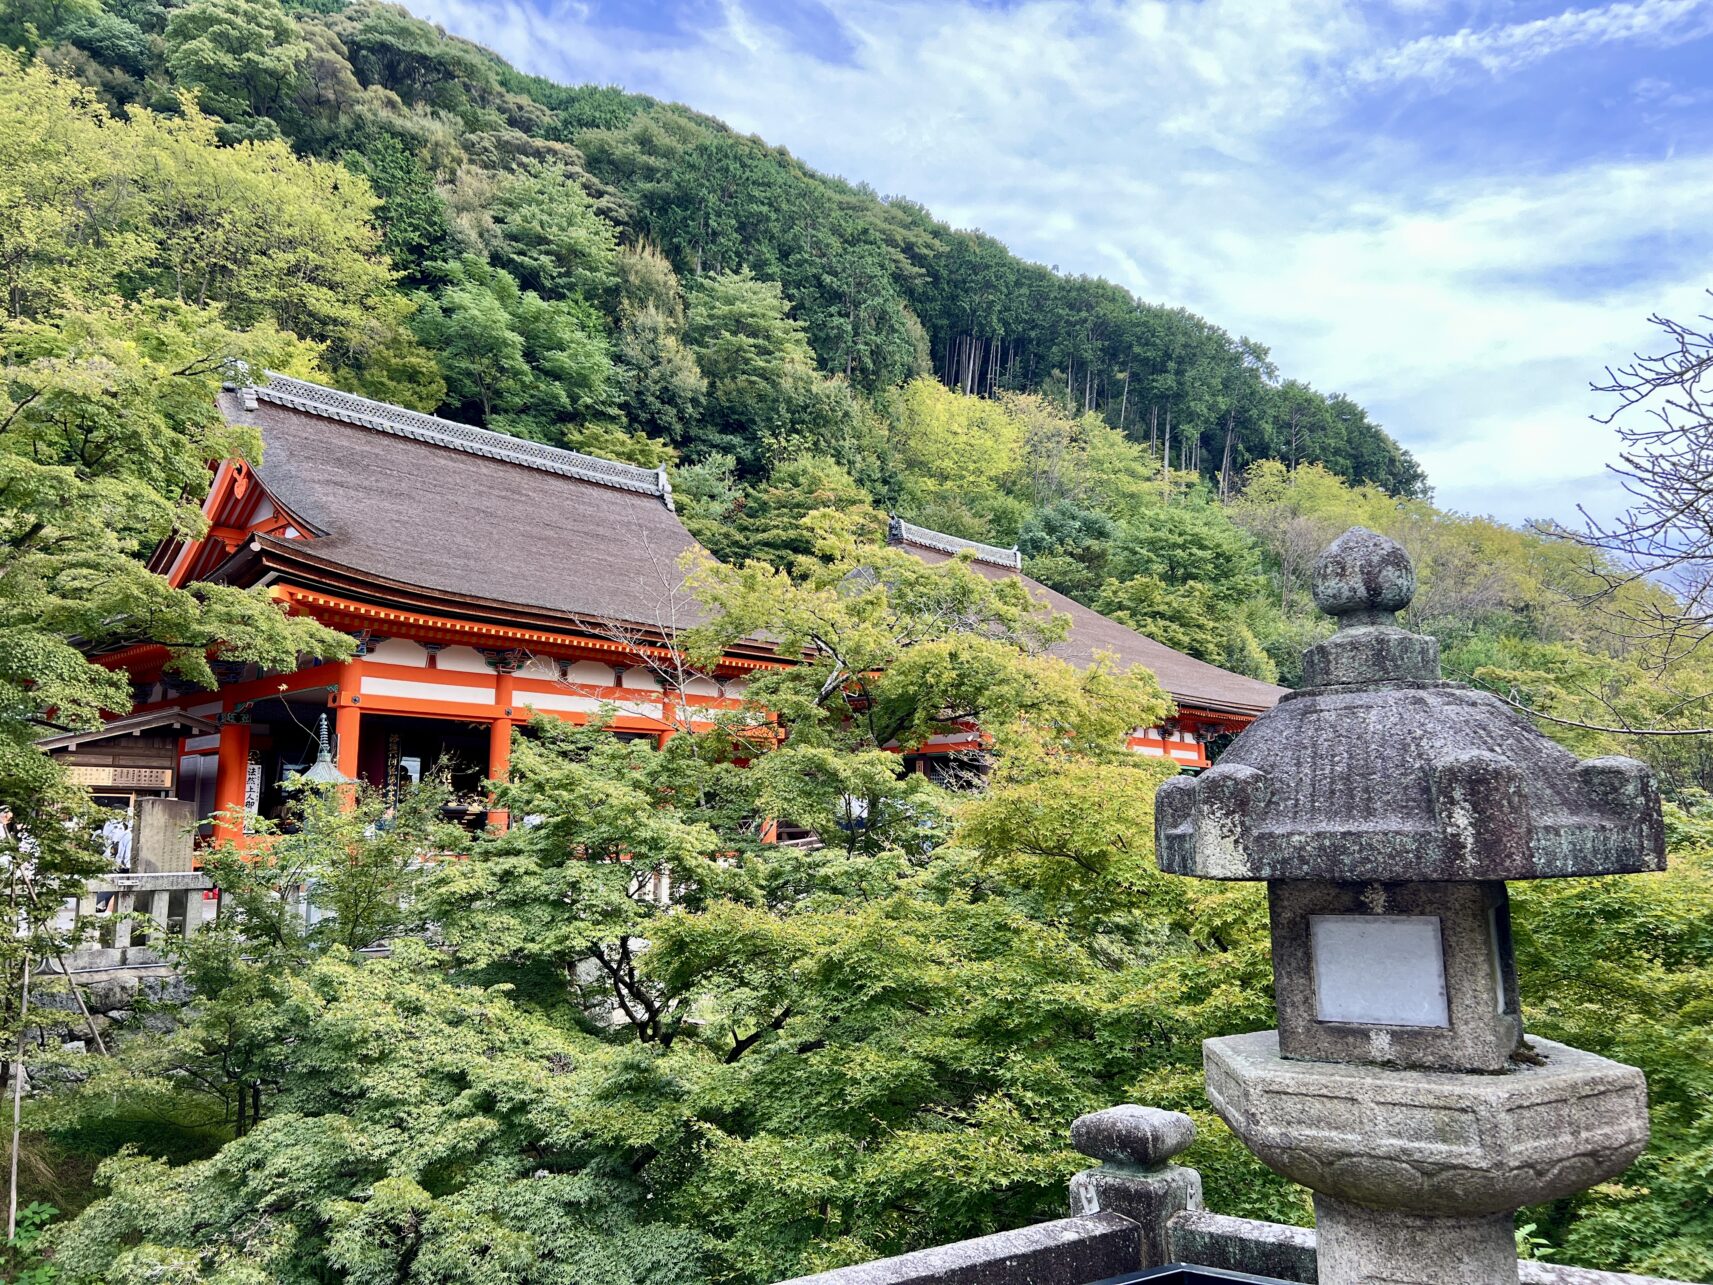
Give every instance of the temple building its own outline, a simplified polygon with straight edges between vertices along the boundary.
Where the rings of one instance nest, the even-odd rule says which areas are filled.
[[[495,823],[480,783],[506,775],[512,730],[537,711],[580,722],[610,704],[615,734],[658,740],[698,721],[698,712],[737,706],[748,674],[779,662],[763,647],[733,649],[712,672],[688,672],[667,643],[700,618],[679,559],[695,543],[676,515],[665,474],[466,426],[278,374],[260,386],[227,389],[219,399],[226,420],[257,429],[264,446],[259,467],[237,459],[220,465],[204,508],[210,528],[201,540],[169,542],[156,552],[152,567],[177,585],[196,580],[266,588],[285,608],[352,635],[358,645],[350,658],[280,673],[216,661],[219,690],[192,689],[161,673],[166,650],[142,645],[96,658],[131,671],[139,716],[170,714],[194,720],[161,787],[196,802],[197,815],[277,814],[283,806],[282,782],[315,760],[319,719],[328,716],[337,769],[385,788],[438,768],[449,771],[454,797],[469,821]]]
[[[748,675],[786,663],[762,642],[736,645],[710,672],[690,672],[670,644],[679,632],[703,619],[686,583],[682,556],[696,545],[676,514],[666,474],[470,427],[283,375],[221,392],[220,409],[229,422],[254,428],[264,444],[260,465],[234,459],[219,466],[204,508],[209,528],[203,539],[168,541],[151,564],[176,585],[196,581],[265,588],[285,608],[351,635],[357,644],[352,657],[274,672],[215,659],[218,691],[190,687],[163,673],[166,649],[142,644],[95,657],[132,675],[136,706],[108,731],[147,732],[150,770],[114,771],[134,815],[147,798],[176,798],[198,817],[280,814],[285,781],[314,762],[325,717],[338,773],[390,789],[435,770],[447,772],[457,808],[471,824],[506,824],[482,790],[507,772],[512,730],[538,712],[578,722],[611,708],[615,735],[661,741],[713,711],[739,707]],[[1283,691],[1185,656],[1023,577],[1031,592],[1071,618],[1071,633],[1053,651],[1085,665],[1099,652],[1150,668],[1179,707],[1169,724],[1136,732],[1132,746],[1194,770],[1208,766],[1208,743],[1244,727]],[[1022,576],[1019,554],[893,522],[892,541],[931,563],[973,550],[975,568],[987,577]],[[976,733],[948,735],[911,751],[915,767],[978,743]],[[97,765],[95,738],[79,738],[77,753]]]
[[[1176,714],[1162,726],[1136,730],[1129,741],[1132,749],[1144,755],[1169,758],[1192,772],[1210,766],[1209,751],[1242,730],[1260,714],[1273,707],[1286,692],[1284,688],[1240,675],[1177,651],[1108,618],[1023,574],[1021,552],[940,533],[892,518],[888,541],[929,563],[943,563],[968,552],[972,568],[989,579],[1019,578],[1036,601],[1044,600],[1052,612],[1069,616],[1069,633],[1049,651],[1074,665],[1087,666],[1100,654],[1112,655],[1121,667],[1140,665],[1150,670],[1178,708]],[[976,737],[970,733],[937,737],[924,751],[944,754],[973,746]]]

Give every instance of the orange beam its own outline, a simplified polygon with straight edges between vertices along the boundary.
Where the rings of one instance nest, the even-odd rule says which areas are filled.
[[[90,658],[91,662],[110,669],[124,668],[136,672],[160,667],[171,657],[170,649],[163,644],[155,643],[136,643],[112,652]]]
[[[644,655],[667,660],[675,655],[669,647],[582,637],[499,625],[476,623],[376,606],[288,585],[276,585],[271,593],[290,607],[318,617],[345,616],[360,628],[377,628],[392,635],[410,631],[424,632],[469,645],[477,645],[484,640],[514,644],[532,644],[539,650],[570,656],[588,652],[618,655]],[[787,668],[786,662],[726,657],[719,662],[719,667],[743,670]]]

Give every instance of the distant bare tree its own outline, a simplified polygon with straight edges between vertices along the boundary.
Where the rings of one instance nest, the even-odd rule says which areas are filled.
[[[1593,390],[1616,398],[1616,406],[1594,419],[1615,429],[1623,445],[1618,464],[1609,465],[1634,503],[1618,520],[1603,522],[1578,506],[1585,523],[1580,531],[1554,524],[1542,529],[1582,545],[1590,554],[1589,568],[1598,587],[1590,600],[1606,607],[1626,636],[1655,642],[1666,661],[1679,658],[1703,643],[1713,626],[1713,317],[1701,315],[1690,325],[1655,314],[1649,319],[1665,339],[1656,355],[1636,354],[1628,363],[1607,368],[1605,379],[1591,384]],[[1669,589],[1671,594],[1620,594],[1619,590],[1644,580]]]

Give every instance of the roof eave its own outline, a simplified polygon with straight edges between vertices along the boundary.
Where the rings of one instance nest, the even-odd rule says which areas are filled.
[[[594,637],[609,637],[615,629],[635,632],[639,640],[656,645],[670,645],[667,633],[656,624],[590,616],[431,588],[388,579],[325,557],[295,543],[261,535],[252,541],[260,565],[290,578],[296,584],[356,600],[420,613],[441,614],[475,623],[579,632]],[[758,645],[727,649],[731,654],[748,658],[779,659],[777,651]]]

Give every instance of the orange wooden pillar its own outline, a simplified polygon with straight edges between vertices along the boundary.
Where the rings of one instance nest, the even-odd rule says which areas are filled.
[[[348,661],[340,664],[335,713],[335,765],[341,774],[352,781],[358,779],[361,719],[360,698],[360,663]]]
[[[226,715],[229,720],[242,717],[245,721],[222,721],[219,731],[214,805],[216,814],[213,831],[215,843],[237,843],[242,839],[251,734],[251,727],[247,716]]]
[[[513,725],[511,717],[514,685],[513,673],[502,667],[496,671],[496,703],[501,713],[489,725],[489,759],[487,777],[491,782],[502,783],[508,779]],[[491,828],[501,830],[509,829],[509,813],[506,809],[494,806],[495,799],[490,795],[489,804],[488,823]]]
[[[502,717],[490,723],[488,780],[502,784],[508,777],[511,748],[512,723],[510,719]],[[490,805],[488,824],[493,828],[503,830],[509,828],[509,814],[506,809]],[[494,796],[490,796],[490,804],[494,802]]]
[[[341,704],[335,713],[335,764],[341,774],[352,781],[358,779],[361,712],[357,706]]]

